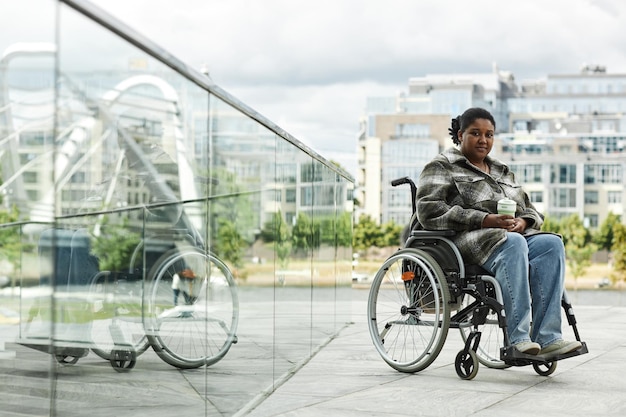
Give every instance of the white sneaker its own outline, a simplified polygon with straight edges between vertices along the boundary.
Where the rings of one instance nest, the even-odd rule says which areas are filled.
[[[582,346],[582,343],[578,341],[567,341],[560,339],[543,348],[539,354],[544,355],[547,357],[552,357],[574,351],[578,349]]]
[[[541,346],[537,343],[530,341],[523,341],[514,345],[514,346],[519,352],[524,353],[530,355],[537,355],[541,350]]]

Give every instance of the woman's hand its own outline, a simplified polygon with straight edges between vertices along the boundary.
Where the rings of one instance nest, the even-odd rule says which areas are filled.
[[[482,226],[484,228],[500,228],[505,229],[510,232],[516,232],[521,233],[527,228],[527,223],[525,219],[521,218],[515,218],[509,215],[489,214],[483,219]]]

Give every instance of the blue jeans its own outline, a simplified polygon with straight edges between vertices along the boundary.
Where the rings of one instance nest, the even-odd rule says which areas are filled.
[[[565,268],[565,253],[563,243],[559,236],[551,234],[538,234],[525,237],[517,233],[507,233],[507,240],[496,249],[481,267],[493,273],[502,290],[509,340],[511,344],[531,340],[541,345],[542,348],[562,338],[561,327],[561,301],[563,293]],[[532,313],[532,332],[531,328],[531,311]]]

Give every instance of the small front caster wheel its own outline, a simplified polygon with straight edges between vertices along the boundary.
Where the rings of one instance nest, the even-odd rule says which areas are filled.
[[[477,374],[479,366],[478,358],[474,350],[469,350],[466,354],[466,352],[462,350],[457,355],[455,361],[455,368],[458,376],[462,379],[466,380],[470,380],[474,378]]]
[[[542,376],[549,376],[556,370],[557,364],[556,360],[552,362],[537,362],[532,364],[534,369],[536,373]]]
[[[56,354],[58,355],[55,355],[55,358],[59,364],[66,366],[70,366],[76,364],[78,361],[80,357],[71,355],[60,354]]]
[[[111,365],[115,371],[122,373],[129,372],[135,365],[137,356],[135,351],[129,350],[121,350],[116,349],[116,350],[111,351],[110,360]]]

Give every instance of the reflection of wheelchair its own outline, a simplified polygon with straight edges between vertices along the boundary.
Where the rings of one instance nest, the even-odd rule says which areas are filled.
[[[455,358],[455,369],[460,378],[469,380],[475,377],[480,363],[491,368],[532,365],[537,373],[544,376],[550,375],[555,371],[557,361],[589,352],[584,341],[582,347],[573,352],[548,358],[519,352],[509,343],[500,286],[492,275],[477,265],[465,265],[459,251],[450,238],[454,235],[454,231],[434,231],[412,230],[402,248],[386,260],[376,274],[371,286],[368,301],[368,315],[369,331],[376,349],[388,365],[401,372],[417,372],[426,368],[436,359],[444,344],[449,328],[458,328],[465,345]],[[565,292],[561,303],[576,340],[580,340],[572,307]],[[416,185],[407,177],[392,181],[393,186],[409,184],[411,188],[414,214],[416,210]]]
[[[188,369],[211,365],[223,358],[233,344],[237,342],[236,332],[238,321],[238,296],[234,279],[228,267],[217,257],[199,249],[188,241],[175,241],[151,238],[136,248],[129,272],[101,272],[93,278],[90,292],[95,313],[92,334],[94,346],[93,351],[99,356],[110,361],[116,370],[130,369],[134,366],[137,356],[150,347],[167,363],[182,369]],[[179,301],[175,294],[177,289],[183,294]],[[147,273],[143,276],[141,266],[144,262]]]
[[[55,327],[54,346],[43,346],[50,338],[35,337],[30,328],[30,322],[50,320],[49,306],[35,303],[30,312],[23,342],[27,346],[54,354],[58,362],[65,365],[73,365],[91,350],[103,359],[108,360],[117,372],[127,372],[135,366],[137,357],[151,347],[163,361],[178,368],[187,369],[214,364],[224,357],[232,345],[237,342],[236,332],[238,323],[238,298],[236,284],[228,267],[216,256],[199,248],[194,240],[187,234],[178,232],[146,238],[136,247],[127,271],[100,271],[97,259],[91,254],[89,236],[86,230],[47,229],[42,235],[39,248],[42,267],[41,283],[45,286],[53,285],[57,295],[57,315],[64,320]],[[175,305],[173,301],[173,282],[179,273],[184,282],[178,285],[185,295]]]

